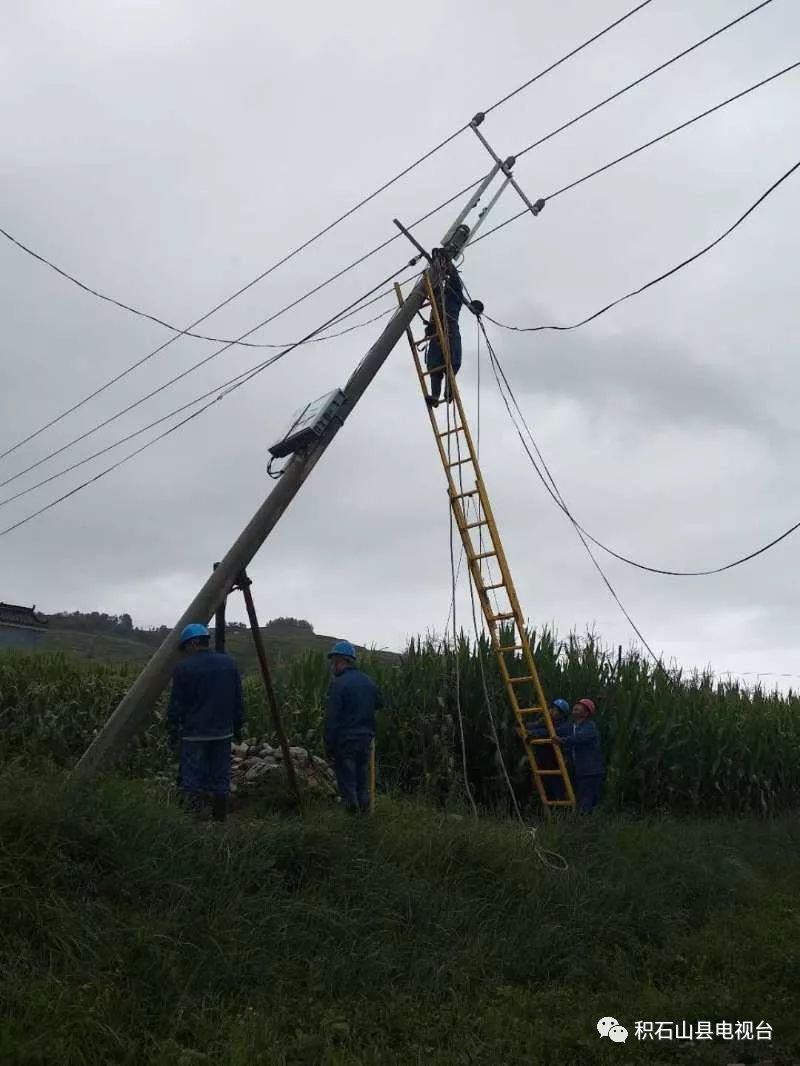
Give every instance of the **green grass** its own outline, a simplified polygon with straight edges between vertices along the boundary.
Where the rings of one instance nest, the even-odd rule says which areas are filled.
[[[63,777],[10,766],[0,773],[0,1063],[7,1064],[214,1066],[383,1066],[389,1064],[554,1066],[655,1063],[720,1064],[764,1060],[798,1062],[797,990],[800,985],[800,824],[797,819],[708,821],[609,817],[567,821],[539,834],[543,844],[564,854],[570,870],[557,874],[538,863],[529,839],[507,824],[442,817],[419,805],[383,798],[375,819],[355,821],[322,806],[300,817],[240,815],[223,829],[193,825],[150,786],[112,778],[77,795],[65,791]],[[767,1020],[774,1027],[775,1042],[735,1048],[718,1042],[681,1049],[660,1043],[612,1045],[596,1036],[595,1021],[610,1013],[632,1028],[637,1019]]]

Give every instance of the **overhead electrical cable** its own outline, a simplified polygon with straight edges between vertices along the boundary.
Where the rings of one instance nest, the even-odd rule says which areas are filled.
[[[688,259],[660,277],[649,282],[634,293],[627,294],[611,304],[578,323],[568,326],[558,326],[530,327],[531,331],[541,328],[561,329],[563,330],[576,328],[581,325],[592,320],[612,307],[640,291],[643,291],[647,288],[669,276],[685,265],[687,265],[706,251],[711,249],[714,245],[718,243],[723,239],[739,225],[769,194],[789,176],[793,173],[795,168],[793,167],[785,174],[771,187],[767,191],[746,213],[723,234],[714,242],[705,249],[698,253]],[[660,136],[650,141],[631,152],[619,158],[617,162],[625,159],[651,145],[657,143],[661,140],[689,124],[692,122],[696,121],[700,118],[712,113],[722,107],[740,98],[744,95],[766,84],[782,74],[786,73],[791,70],[800,65],[800,63],[797,63],[760,82],[741,93],[734,95],[715,107],[708,110],[688,121]],[[50,454],[13,477],[8,479],[4,482],[0,483],[0,488],[1,488],[46,462],[60,452],[71,446],[71,443],[77,443],[78,440],[84,439],[97,429],[102,428],[98,425],[95,429],[77,439],[58,451]],[[703,571],[694,572],[678,571],[667,571],[652,567],[648,567],[644,564],[637,564],[643,569],[647,569],[653,572],[660,573],[667,573],[673,576],[702,576],[707,572]],[[596,540],[585,530],[583,530],[584,534],[594,543],[599,547],[601,547],[610,554],[618,558],[622,561],[627,561],[631,565],[636,565],[633,560],[627,560],[627,558],[619,554],[608,548],[600,542]],[[352,314],[356,313],[363,308],[388,296],[393,295],[393,291],[389,288],[386,292],[380,293],[368,301],[362,303],[353,311],[348,312],[348,314]],[[475,243],[477,243],[485,237],[491,236],[493,233],[526,214],[527,214],[527,211],[520,213],[494,229],[489,231],[484,235],[476,239]],[[573,188],[583,183],[588,177],[606,170],[611,164],[607,164],[607,165],[595,171],[590,175],[579,180],[564,188]],[[778,538],[774,543],[778,543],[782,539],[794,532],[796,527],[793,526]],[[727,565],[724,569],[734,565],[738,565],[741,562],[746,561],[753,556],[749,556],[741,560],[737,560],[732,563]],[[109,419],[108,422],[101,424],[104,425],[125,413],[132,408],[126,408],[126,409]],[[173,414],[179,413],[186,408],[185,407],[180,407],[167,416],[164,417],[168,418]],[[116,443],[121,443],[131,438],[131,435],[129,434]],[[75,468],[75,465],[82,465],[80,464],[76,464],[69,467],[62,473],[66,473]],[[150,397],[148,396],[138,401],[138,403],[131,406],[136,406]],[[148,426],[144,427],[143,432],[154,424],[151,422]],[[343,315],[337,320],[338,322],[343,319],[348,316]],[[38,483],[40,485],[54,479],[49,478],[44,482]],[[769,547],[773,546],[772,543],[761,550],[765,550]],[[390,242],[396,238],[391,238],[390,241],[385,242],[385,244],[392,243]],[[190,372],[192,368],[191,368],[182,375],[183,376]],[[164,387],[168,387],[170,383],[169,381]],[[155,390],[154,394],[158,392],[159,390]],[[503,325],[500,323],[496,323],[494,324]],[[403,279],[404,282],[409,279]],[[496,320],[490,319],[491,322]],[[295,347],[298,345],[294,345],[291,347]],[[211,357],[217,353],[213,353]],[[38,485],[34,487],[39,487]],[[305,342],[297,342],[301,343]]]
[[[570,331],[584,326],[624,302],[640,294],[677,273],[716,247],[731,234],[786,180],[800,167],[799,160],[779,178],[742,214],[726,230],[705,246],[673,267],[635,289],[614,300],[585,318],[568,325],[541,325],[526,327],[516,326],[499,321],[484,312],[484,318],[501,328],[516,332],[531,333],[542,331]]]
[[[545,462],[496,354],[492,348],[492,360],[500,375],[546,473],[547,478],[543,475],[528,449],[526,448],[536,471],[554,501],[584,537],[598,548],[619,561],[640,570],[660,575],[676,577],[693,577],[708,576],[725,572],[741,565],[763,554],[800,529],[800,520],[764,545],[735,560],[713,568],[693,570],[677,570],[655,567],[642,563],[614,550],[595,537],[576,519],[567,506]],[[548,485],[548,477],[553,488]],[[489,344],[488,335],[484,333]]]
[[[544,197],[546,203],[603,173],[727,106],[800,67],[800,60],[780,70],[713,106],[697,114],[628,152],[617,157]],[[477,237],[472,244],[476,244],[488,238],[512,223],[529,214],[528,208],[516,213]]]
[[[284,351],[273,356],[228,382],[221,385],[186,405],[182,410],[194,405],[213,393],[218,393],[211,401],[202,407],[116,462],[52,501],[0,531],[0,537],[10,533],[74,495],[134,458],[153,445],[176,431],[242,386],[310,337],[326,328],[338,319],[343,312],[339,312],[327,320],[304,338]],[[405,270],[405,265],[389,278],[382,281],[364,296],[370,295]],[[118,441],[90,458],[95,458],[117,446],[122,441]],[[152,425],[158,424],[178,412],[172,412]],[[346,307],[344,311],[361,302],[365,296]]]
[[[292,259],[445,147],[470,127],[468,122],[457,129],[433,148],[425,153],[352,207],[221,302],[172,337],[32,433],[0,453],[1,460],[79,409],[164,350],[182,336],[190,335],[192,330]],[[525,82],[486,110],[488,114],[602,37],[647,6],[653,0],[644,0],[633,8]],[[38,257],[66,277],[99,298],[115,304],[135,314],[139,313],[136,309],[88,287],[43,258]],[[323,284],[328,284],[395,240],[400,235],[396,235]],[[457,198],[460,192],[415,224],[416,225]],[[248,337],[247,333],[230,343],[239,344]],[[144,315],[154,321],[159,321],[156,316]],[[264,325],[275,319],[266,319]],[[3,231],[12,241],[7,231]]]

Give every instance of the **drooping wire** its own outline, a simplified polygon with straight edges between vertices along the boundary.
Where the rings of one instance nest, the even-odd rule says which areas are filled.
[[[457,578],[454,548],[454,514],[452,502],[448,491],[449,531],[449,547],[451,578],[451,600],[453,631],[453,645],[455,688],[455,703],[459,730],[464,787],[474,817],[478,818],[477,806],[470,786],[465,734],[461,702],[460,659],[456,606]],[[444,346],[440,343],[441,357],[445,362],[446,369],[450,363],[449,328],[445,307],[445,297],[444,290],[447,277],[444,273],[440,283],[440,323],[444,336]],[[452,432],[451,415],[451,404],[446,401],[449,388],[447,368],[442,383],[445,393],[447,439],[447,453],[448,465],[452,462],[453,437],[458,435]],[[436,313],[433,305],[431,311],[431,321],[435,323]],[[456,447],[460,456],[460,444],[456,439]],[[461,465],[456,468],[461,476]],[[437,335],[435,331],[431,336],[431,340]]]
[[[799,160],[769,187],[763,194],[720,235],[701,249],[657,277],[611,302],[599,310],[577,322],[567,325],[544,325],[528,327],[516,326],[501,322],[484,312],[484,318],[495,325],[516,332],[536,332],[546,330],[569,331],[587,324],[613,308],[675,274],[713,249],[729,236],[785,181],[800,167]],[[584,534],[597,546],[619,560],[645,571],[673,576],[703,576],[724,571],[755,556],[751,555],[719,568],[697,571],[676,571],[653,567],[632,560],[609,548],[583,529]],[[103,453],[103,450],[75,464],[0,502],[0,506],[13,501],[46,484]],[[478,448],[480,444],[480,343],[481,331],[479,326],[477,331],[478,345]],[[170,415],[124,437],[115,444],[121,444],[158,424]],[[341,332],[346,333],[365,326],[390,313],[390,309],[377,316]],[[314,338],[305,343],[310,343],[341,334],[333,333]],[[358,312],[358,307],[342,319]],[[790,534],[788,530],[781,538]]]
[[[226,344],[156,388],[152,390],[79,435],[0,483],[0,488],[4,487],[94,434],[201,368],[226,351],[232,346],[232,342]],[[314,289],[309,291],[279,312],[274,314],[243,333],[238,339],[246,338],[290,308],[296,306],[333,279]],[[292,344],[278,356],[281,357],[307,341],[303,338],[298,342]],[[387,285],[384,281],[371,289],[369,293],[375,293],[377,289]],[[17,446],[0,455],[0,460],[12,451],[16,450]],[[395,272],[389,277],[394,278],[406,268]],[[26,440],[34,439],[38,432],[29,436]]]
[[[730,235],[786,180],[800,167],[799,160],[776,181],[731,225],[722,233],[701,249],[653,279],[607,304],[599,310],[577,322],[567,325],[541,325],[529,327],[516,326],[501,322],[485,314],[484,317],[495,325],[510,331],[528,333],[550,330],[567,331],[579,328],[591,322],[622,303],[642,293],[696,261],[716,247]]]
[[[304,338],[296,344],[260,363],[211,391],[218,394],[210,402],[135,450],[87,480],[20,520],[0,531],[0,536],[6,535],[26,524],[33,519],[46,512],[134,458],[150,447],[179,429],[242,386],[246,384],[264,370],[304,342]],[[309,337],[331,325],[344,312],[340,312],[327,320],[308,335]],[[369,296],[392,279],[385,279],[364,295]],[[206,393],[203,397],[197,399],[184,407],[192,406],[210,394]],[[344,311],[361,302],[365,296],[347,306]],[[394,273],[393,278],[404,271],[404,267]],[[177,412],[173,412],[165,418],[171,417]],[[116,446],[112,444],[106,450]]]
[[[585,538],[607,554],[621,562],[640,570],[664,576],[681,577],[691,577],[708,576],[724,572],[750,561],[768,551],[800,529],[800,520],[762,546],[724,565],[704,570],[680,571],[654,567],[634,560],[611,548],[588,532],[574,516],[566,505],[555,484],[516,399],[503,369],[498,360],[496,365],[516,409],[555,491],[550,491],[546,480],[545,485],[554,501]]]
[[[26,254],[44,265],[90,295],[139,317],[161,326],[181,336],[213,343],[256,349],[280,349],[295,343],[291,341],[266,343],[262,342],[240,341],[197,333],[190,330],[184,330],[150,313],[141,310],[100,292],[71,274],[25,244],[5,229],[0,226],[0,236],[5,238]],[[336,333],[323,334],[305,343],[318,343],[341,336],[369,324],[390,313],[390,309],[373,319]]]
[[[302,340],[287,346],[284,351],[222,382],[167,413],[119,438],[89,455],[7,497],[0,499],[1,508],[64,476],[171,419],[232,385],[245,384],[254,375],[254,371],[260,371],[269,367],[299,346],[311,342]],[[271,463],[267,470],[270,477],[274,477]]]
[[[502,398],[510,419],[536,472],[549,492],[556,500],[561,502],[561,509],[570,520],[576,533],[581,541],[595,568],[626,619],[657,665],[662,666],[661,657],[657,656],[627,610],[594,554],[588,542],[572,517],[554,481],[551,489],[531,452],[519,427],[503,390],[497,370],[499,363],[490,338],[480,317],[479,321],[489,354],[490,364]],[[469,292],[465,284],[465,290],[470,299]]]
[[[199,325],[295,257],[413,170],[449,144],[468,128],[470,124],[464,124],[438,144],[417,159],[337,218],[202,316],[191,323],[168,340],[44,425],[0,454],[1,460],[79,409],[175,342],[179,337],[188,335]],[[487,114],[555,68],[578,53],[644,7],[647,3],[640,3],[626,15],[614,22],[522,85],[486,110]],[[94,295],[136,314],[136,309],[112,298],[106,297],[97,290],[85,285],[42,257],[38,257],[46,264]],[[396,234],[325,282],[315,292],[398,239],[401,234]],[[461,196],[461,191],[412,224],[417,225],[429,218]],[[241,344],[249,334],[244,334],[232,343]],[[479,179],[467,188],[473,188],[483,179]],[[160,321],[155,316],[145,315],[155,321]],[[277,314],[290,309],[291,305]]]
[[[733,96],[712,108],[691,119],[677,127],[674,127],[673,129],[632,151],[623,156],[619,157],[608,164],[594,171],[568,186],[566,186],[557,193],[550,196],[551,200],[555,194],[556,195],[566,191],[571,188],[573,188],[599,173],[634,155],[638,152],[662,140],[681,129],[682,129],[694,122],[738,99],[745,95],[785,74],[799,66],[800,66],[800,62],[793,64],[783,70],[760,82],[744,91]],[[477,243],[485,238],[492,235],[512,222],[515,221],[528,213],[527,209],[514,216],[513,216],[486,233],[476,239],[475,243]],[[72,412],[68,411],[54,420],[46,426],[36,432],[7,451],[4,455],[6,455],[37,435],[45,429],[54,424],[67,414]],[[459,193],[443,204],[429,212],[415,223],[412,225],[416,225],[430,217],[443,207],[455,200],[462,193]],[[782,539],[795,531],[795,529],[800,527],[800,526],[793,526],[773,542],[766,546],[762,550],[766,550]],[[396,236],[389,239],[389,241],[378,247],[380,248],[384,247],[393,240],[398,238]],[[478,183],[476,182],[462,191],[468,191]],[[753,556],[750,556],[736,562],[745,562],[746,561]],[[381,299],[386,293],[380,295],[375,299]],[[678,576],[684,576],[676,572],[671,572]],[[21,472],[19,476],[28,472],[27,470]],[[696,576],[693,574],[691,575],[687,573],[686,576]],[[48,458],[53,456],[48,456],[43,462]],[[732,566],[737,564],[728,564]],[[0,455],[0,459],[4,456]],[[754,554],[761,554],[758,552]],[[86,399],[92,398],[91,396]]]

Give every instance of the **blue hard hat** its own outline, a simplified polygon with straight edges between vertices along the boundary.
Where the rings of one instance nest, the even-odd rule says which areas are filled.
[[[349,658],[354,660],[356,657],[356,651],[353,645],[349,641],[341,640],[335,643],[328,655],[328,658],[339,656]]]
[[[570,705],[564,698],[559,698],[552,701],[551,707],[560,710],[564,714],[569,714],[570,710]]]
[[[205,625],[195,623],[191,623],[184,628],[180,637],[180,645],[182,646],[191,639],[198,638],[209,638],[210,634]]]

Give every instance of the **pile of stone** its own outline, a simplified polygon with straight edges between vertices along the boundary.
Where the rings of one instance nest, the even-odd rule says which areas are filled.
[[[241,797],[252,796],[270,792],[277,788],[285,788],[287,780],[283,753],[280,747],[274,748],[268,743],[259,741],[233,745],[232,756],[231,794]],[[335,776],[326,761],[314,755],[306,748],[291,746],[289,752],[300,788],[320,793],[333,795],[336,791]]]

